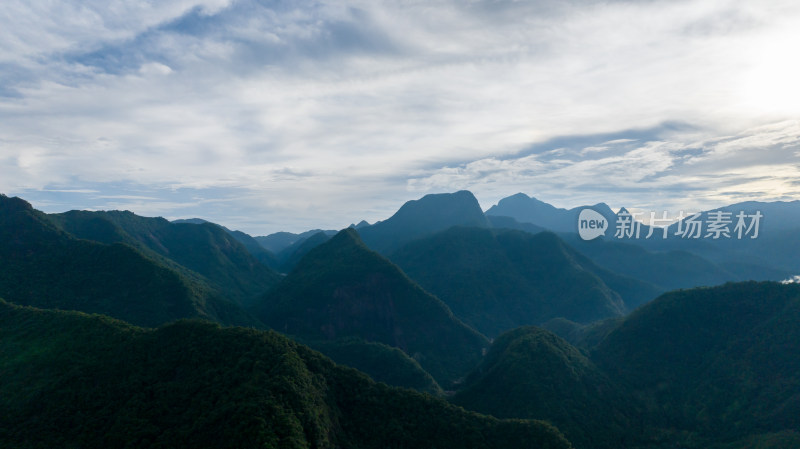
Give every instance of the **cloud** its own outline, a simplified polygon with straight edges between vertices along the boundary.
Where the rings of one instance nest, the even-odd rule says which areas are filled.
[[[455,166],[448,166],[420,171],[408,180],[411,191],[424,192],[452,187],[472,190],[489,205],[512,192],[522,191],[566,207],[605,201],[615,203],[616,207],[637,207],[644,210],[702,209],[711,208],[744,200],[783,200],[799,197],[800,193],[796,180],[800,175],[800,165],[795,161],[800,148],[800,122],[793,120],[753,128],[736,135],[695,140],[688,136],[682,139],[672,138],[668,141],[655,139],[645,141],[626,139],[604,142],[601,152],[593,145],[557,149],[557,158],[547,152],[504,158],[490,157]]]
[[[215,0],[83,2],[60,0],[46,7],[14,0],[5,3],[0,25],[0,191],[31,193],[53,187],[79,189],[88,184],[101,191],[125,185],[164,200],[161,211],[167,214],[172,191],[238,192],[209,196],[245,208],[247,215],[291,214],[294,204],[311,223],[314,207],[331,219],[331,225],[366,218],[372,222],[414,194],[473,186],[486,202],[513,192],[502,188],[549,186],[556,200],[574,202],[591,195],[585,190],[608,184],[616,200],[638,204],[663,187],[674,195],[709,189],[691,196],[692,202],[729,198],[727,181],[747,178],[746,188],[782,196],[795,194],[784,179],[796,172],[793,136],[780,127],[800,114],[793,43],[800,25],[800,6],[779,0],[746,4],[735,0],[474,2],[294,1]],[[589,176],[599,171],[617,175],[612,185]],[[771,123],[782,130],[751,132]],[[723,173],[725,182],[710,182],[708,176]],[[755,159],[762,171],[744,173]],[[140,192],[117,192],[113,195],[141,196]],[[768,148],[763,156],[755,156],[754,148]]]
[[[795,275],[788,279],[781,281],[782,284],[787,284],[800,283],[800,275]]]

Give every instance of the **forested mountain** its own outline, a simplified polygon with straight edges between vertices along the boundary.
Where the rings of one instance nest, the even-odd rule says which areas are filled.
[[[261,245],[255,238],[243,232],[236,230],[231,230],[224,226],[218,225],[243,245],[252,256],[271,269],[278,269],[278,262],[275,254]],[[170,222],[177,224],[198,224],[213,223],[203,219],[196,218],[190,219],[177,219]]]
[[[567,245],[554,234],[547,232],[534,235],[523,231],[455,227],[426,238],[409,243],[391,255],[391,259],[424,288],[443,300],[457,316],[486,335],[493,336],[511,328],[532,324],[540,324],[557,317],[584,323],[623,314],[627,310],[655,297],[660,291],[646,283],[614,274],[597,266]]]
[[[583,354],[564,340],[545,330],[533,327],[522,327],[503,334],[496,339],[481,365],[468,378],[465,389],[452,398],[453,403],[498,417],[544,419],[556,425],[577,448],[624,448],[632,446],[641,435],[642,429],[637,428],[638,409],[634,401],[630,398]]]
[[[432,396],[377,384],[354,370],[337,366],[320,354],[275,333],[238,328],[223,328],[204,322],[182,321],[154,330],[145,330],[106,317],[19,307],[0,301],[0,426],[0,439],[4,447],[27,448],[79,447],[84,448],[133,447],[139,448],[180,447],[247,448],[349,448],[370,449],[426,447],[567,449],[572,446],[553,427],[540,421],[505,421],[465,411]]]
[[[405,243],[418,238],[459,225],[464,226],[489,227],[490,225],[483,213],[477,200],[470,191],[459,191],[454,193],[436,194],[426,195],[420,199],[406,202],[392,217],[369,226],[358,227],[358,232],[365,244],[372,249],[384,254],[388,254]]]
[[[599,343],[624,320],[624,316],[605,319],[586,324],[577,323],[563,318],[555,318],[542,324],[541,327],[557,335],[574,346],[584,351],[592,350]]]
[[[754,435],[765,435],[800,429],[800,336],[800,285],[747,282],[668,293],[631,314],[596,347],[591,358],[609,374],[638,396],[646,398],[649,425],[673,429],[673,439],[686,432],[696,435],[690,447],[706,447],[703,442],[745,440]]]
[[[496,416],[545,419],[556,424],[577,447],[674,448],[700,449],[793,448],[800,444],[800,360],[800,285],[765,282],[746,282],[667,293],[638,309],[628,317],[587,326],[582,337],[596,342],[584,345],[585,353],[547,331],[534,328],[519,328],[498,337],[480,366],[468,377],[465,388],[453,397],[452,402]]]
[[[440,396],[445,393],[432,376],[420,366],[418,362],[401,350],[383,343],[364,340],[360,338],[353,337],[333,340],[316,340],[305,342],[312,348],[324,354],[337,363],[351,367],[369,375],[373,379],[378,382],[383,382],[389,385],[413,389],[418,391]]]
[[[224,299],[215,291],[148,256],[131,246],[121,243],[107,244],[78,239],[63,231],[47,215],[35,210],[24,200],[0,195],[0,296],[18,304],[107,314],[141,326],[154,326],[180,318],[201,317],[228,324],[255,325],[257,321],[235,304]],[[117,229],[100,220],[97,227],[111,232]]]
[[[276,330],[310,341],[318,340],[335,341],[342,338],[355,337],[400,348],[414,359],[442,385],[449,385],[464,375],[479,362],[482,350],[489,344],[486,338],[457,319],[446,305],[411,281],[399,268],[383,257],[367,248],[360,240],[355,230],[350,228],[341,231],[329,241],[311,250],[276,288],[266,295],[255,311],[261,320]]]
[[[210,223],[172,223],[162,218],[142,217],[127,211],[105,211],[101,212],[72,211],[53,215],[52,219],[66,231],[80,238],[106,243],[126,243],[146,252],[150,251],[198,274],[222,295],[243,304],[249,304],[279,281],[279,275],[256,259],[236,237],[220,226]]]

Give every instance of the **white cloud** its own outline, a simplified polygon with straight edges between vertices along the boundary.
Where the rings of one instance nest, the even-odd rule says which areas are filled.
[[[0,107],[0,192],[77,188],[76,182],[125,183],[169,189],[243,189],[255,199],[241,206],[289,213],[292,205],[323,211],[338,222],[386,218],[380,214],[413,195],[435,190],[476,189],[485,202],[521,190],[553,191],[554,201],[577,203],[603,182],[617,201],[635,204],[660,195],[683,195],[682,201],[721,201],[744,189],[759,197],[796,195],[796,187],[787,180],[796,173],[797,133],[785,129],[786,120],[800,117],[794,48],[800,23],[800,5],[786,1],[695,0],[636,2],[378,2],[372,1],[275,3],[272,8],[251,1],[83,2],[61,0],[44,7],[17,1],[6,2],[0,17]],[[526,154],[525,149],[556,139],[599,135],[576,155],[557,143],[551,149],[565,154]],[[765,163],[751,164],[756,151],[769,153]],[[624,135],[648,129],[659,129],[659,136]],[[596,172],[614,174],[614,181],[597,181]],[[773,122],[776,132],[751,130]],[[692,124],[691,128],[662,126],[676,122]],[[677,193],[652,193],[669,186]]]
[[[645,210],[695,210],[711,208],[745,200],[781,200],[800,197],[800,168],[796,156],[800,150],[800,121],[787,121],[747,130],[737,135],[703,140],[685,139],[666,141],[654,140],[641,142],[629,139],[606,143],[604,152],[588,151],[596,157],[586,160],[587,148],[561,149],[554,158],[552,152],[516,157],[492,157],[460,165],[419,171],[408,181],[411,191],[423,192],[456,188],[473,190],[486,207],[512,192],[522,191],[564,207],[572,207],[604,201],[612,202],[615,207],[623,206]]]
[[[792,277],[781,282],[781,283],[786,284],[800,283],[800,275],[796,275]]]

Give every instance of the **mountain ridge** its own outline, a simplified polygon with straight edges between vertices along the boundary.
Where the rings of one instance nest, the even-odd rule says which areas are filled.
[[[428,194],[417,200],[410,200],[403,204],[397,212],[387,219],[377,222],[372,225],[358,228],[358,233],[366,245],[380,253],[385,254],[395,249],[404,243],[429,234],[446,229],[455,225],[486,227],[490,226],[475,196],[470,191],[462,190],[452,193]]]
[[[547,232],[532,234],[522,231],[459,227],[455,227],[408,243],[390,256],[409,276],[449,305],[456,315],[491,337],[517,326],[543,323],[553,318],[561,317],[584,323],[612,316],[622,315],[626,310],[625,303],[618,293],[610,289],[606,282],[612,283],[626,293],[632,308],[656,296],[660,292],[644,283],[616,275],[596,266],[567,245],[553,233]]]
[[[329,341],[345,337],[356,337],[400,348],[413,358],[443,386],[455,382],[478,362],[482,351],[488,344],[486,338],[457,319],[443,302],[425,291],[405,275],[396,265],[367,247],[353,228],[346,228],[325,243],[311,250],[273,291],[267,294],[254,310],[257,316],[274,329],[310,341],[316,340]]]
[[[92,240],[107,244],[124,243],[167,259],[199,275],[222,295],[241,304],[247,304],[278,283],[279,276],[255,257],[232,231],[210,222],[183,222],[173,223],[159,217],[153,218],[139,216],[128,211],[71,211],[63,213],[50,215],[51,219],[69,233],[83,239]]]
[[[257,321],[235,304],[224,299],[205,285],[184,276],[179,272],[142,253],[132,246],[122,243],[107,244],[75,238],[56,225],[49,216],[36,210],[28,203],[18,198],[10,199],[3,195],[0,199],[0,296],[18,304],[107,314],[143,326],[154,326],[180,318],[202,317],[230,324],[258,325]]]

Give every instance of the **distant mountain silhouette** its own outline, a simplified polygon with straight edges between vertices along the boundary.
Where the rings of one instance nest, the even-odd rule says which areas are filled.
[[[601,240],[583,241],[576,237],[564,236],[576,249],[590,258],[597,264],[619,273],[657,285],[663,291],[671,289],[718,285],[727,281],[740,280],[737,276],[714,263],[691,252],[680,250],[657,252],[650,251],[634,243],[611,240]]]
[[[309,252],[275,289],[266,296],[256,310],[257,316],[274,329],[307,341],[321,340],[328,341],[354,337],[397,347],[411,356],[443,386],[451,384],[479,363],[482,351],[488,344],[487,339],[457,319],[446,305],[411,281],[400,269],[383,257],[367,248],[360,240],[355,230],[349,228],[341,231],[330,240]]]
[[[425,447],[491,449],[517,449],[523,447],[570,449],[570,445],[553,426],[539,421],[501,420],[465,411],[439,398],[375,383],[353,369],[337,366],[324,356],[277,334],[242,328],[221,328],[208,322],[182,321],[149,331],[105,317],[60,311],[47,311],[14,306],[0,300],[0,399],[0,440],[4,447],[158,448],[382,448],[415,449]]]
[[[753,274],[747,279],[778,279],[783,273],[788,272],[793,275],[800,273],[800,234],[800,201],[790,201],[764,202],[748,201],[700,213],[699,221],[705,223],[701,239],[690,239],[695,244],[687,249],[722,266],[727,270],[747,276]],[[717,212],[727,213],[728,226],[730,237],[714,239],[714,235],[709,235],[707,223],[712,220],[709,214]],[[756,228],[743,229],[741,239],[735,229],[739,222],[738,216],[742,211],[746,215],[743,223],[749,227],[755,219],[751,218],[759,213],[757,239],[750,238],[756,234]],[[681,241],[674,235],[679,225],[675,224],[670,227],[671,239]],[[658,244],[665,245],[670,243],[654,242],[645,242],[659,250]]]
[[[494,341],[484,361],[468,378],[466,387],[452,398],[452,402],[466,408],[502,418],[530,418],[546,420],[556,425],[577,448],[610,449],[630,447],[636,439],[641,439],[641,429],[633,429],[638,410],[630,398],[583,354],[564,340],[545,330],[533,327],[522,327],[503,334]]]
[[[655,297],[660,291],[646,283],[614,274],[596,265],[567,245],[553,233],[545,232],[534,235],[523,231],[456,227],[407,244],[391,255],[391,259],[424,288],[441,298],[463,321],[490,336],[524,325],[540,324],[558,316],[582,323],[624,314],[626,310]],[[620,294],[626,295],[627,306]]]
[[[477,200],[470,191],[459,191],[454,193],[436,194],[426,195],[420,199],[406,202],[392,217],[369,226],[359,228],[358,232],[365,244],[376,251],[386,254],[407,242],[457,225],[466,226],[489,227],[490,225],[483,213]]]
[[[106,243],[126,243],[146,252],[150,251],[202,276],[204,280],[226,297],[247,305],[279,282],[279,275],[257,260],[231,232],[214,223],[172,223],[162,218],[142,217],[127,211],[105,211],[99,212],[72,211],[52,215],[52,219],[68,232],[80,238]]]
[[[540,232],[547,231],[547,229],[537,225],[530,223],[519,222],[515,218],[503,216],[486,215],[486,217],[493,228],[502,229],[510,229],[524,231],[532,234],[536,234]]]
[[[228,324],[257,325],[257,321],[244,312],[240,307],[224,299],[201,282],[192,279],[129,245],[120,243],[108,244],[78,239],[59,228],[49,216],[35,210],[24,200],[0,195],[0,297],[19,304],[106,314],[138,325],[154,326],[180,318],[201,317]],[[85,227],[112,240],[120,229],[103,220],[90,220],[85,223]]]
[[[266,249],[251,236],[241,231],[236,230],[232,231],[222,227],[231,235],[245,247],[249,253],[255,257],[260,262],[274,271],[279,270],[279,264],[276,255],[270,251]]]
[[[704,227],[700,238],[683,238],[676,234],[678,224],[671,225],[667,230],[667,239],[663,238],[663,230],[645,225],[637,224],[639,230],[619,238],[616,234],[622,224],[619,217],[629,212],[623,207],[616,214],[604,203],[567,209],[560,209],[521,193],[503,199],[485,213],[495,226],[537,232],[536,226],[559,232],[568,243],[591,258],[594,262],[613,271],[654,284],[662,290],[720,284],[727,281],[758,280],[780,280],[800,271],[800,258],[795,257],[800,250],[800,201],[786,202],[749,202],[739,203],[714,210],[730,213],[733,221],[730,225],[731,234],[736,223],[735,215],[742,211],[750,215],[759,210],[764,217],[761,221],[761,235],[756,240],[731,238],[714,239],[707,236],[708,230]],[[578,215],[587,206],[607,218],[609,228],[605,236],[592,241],[583,241],[576,236]],[[701,213],[699,220],[707,223],[710,211]]]
[[[282,250],[277,256],[279,267],[281,272],[290,272],[305,255],[313,249],[329,240],[333,236],[324,230],[298,240],[296,242]]]
[[[570,209],[558,208],[523,193],[518,193],[500,200],[497,205],[493,206],[486,211],[486,216],[493,216],[510,217],[522,223],[530,223],[555,232],[577,232],[579,212],[586,207],[590,207],[608,219],[610,224],[616,222],[616,214],[604,203],[599,203],[592,206],[583,206]]]
[[[288,232],[279,232],[264,236],[258,236],[253,238],[261,245],[274,254],[278,254],[293,244],[298,244],[302,241],[320,232],[330,235],[334,235],[338,231],[328,230],[314,229],[299,234]]]

